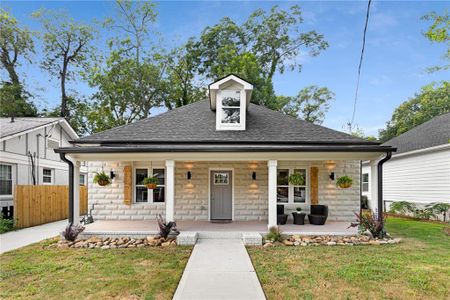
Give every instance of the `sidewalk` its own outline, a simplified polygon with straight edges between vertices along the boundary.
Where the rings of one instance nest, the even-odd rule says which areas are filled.
[[[197,241],[177,289],[173,299],[180,300],[194,299],[198,300],[205,299],[211,300],[216,299],[244,299],[248,300],[255,299],[265,299],[263,291],[246,250],[243,244],[242,240],[224,239],[202,239]]]
[[[15,231],[8,232],[0,235],[0,254],[5,252],[19,248],[27,245],[41,241],[41,240],[53,237],[58,236],[60,232],[64,229],[67,224],[67,220],[58,221],[50,223],[22,229]]]

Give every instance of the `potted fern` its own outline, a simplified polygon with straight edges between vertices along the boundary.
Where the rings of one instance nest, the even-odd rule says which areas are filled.
[[[153,176],[151,177],[147,177],[143,179],[143,183],[147,188],[148,189],[156,189],[158,182],[159,184],[159,179],[157,177]]]
[[[93,182],[99,185],[100,186],[105,186],[111,184],[111,180],[110,176],[109,176],[103,171],[101,172],[96,172],[94,177]]]
[[[340,177],[339,177],[336,182],[336,185],[341,188],[348,188],[352,186],[353,180],[350,176],[345,175]]]
[[[304,175],[296,172],[292,174],[288,177],[288,179],[289,183],[293,185],[304,185],[305,183],[305,179]]]

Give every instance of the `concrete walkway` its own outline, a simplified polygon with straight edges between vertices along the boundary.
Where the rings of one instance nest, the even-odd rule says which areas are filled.
[[[235,300],[242,299],[250,300],[255,299],[266,299],[247,252],[242,241],[237,239],[200,239],[195,246],[183,274],[173,299],[180,300],[194,299],[198,300],[205,299],[211,300],[216,299],[231,299]]]
[[[0,235],[0,254],[5,252],[19,248],[30,244],[38,242],[44,239],[51,238],[59,235],[63,230],[67,224],[67,220],[59,221],[36,226],[15,231],[8,232]]]

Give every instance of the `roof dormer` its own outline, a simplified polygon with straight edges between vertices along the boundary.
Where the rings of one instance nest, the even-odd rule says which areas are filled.
[[[246,130],[246,114],[247,108],[250,102],[253,88],[251,84],[235,75],[229,75],[209,85],[210,101],[211,110],[216,111],[216,130]]]

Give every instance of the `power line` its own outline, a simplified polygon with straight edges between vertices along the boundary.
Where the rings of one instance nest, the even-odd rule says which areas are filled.
[[[361,52],[359,64],[358,68],[357,79],[355,95],[353,107],[353,111],[351,121],[348,125],[349,125],[349,130],[351,131],[352,129],[355,117],[357,100],[358,98],[359,87],[361,70],[363,59],[365,47],[366,35],[368,24],[370,12],[371,0],[368,0],[367,10],[363,35],[363,39]]]

